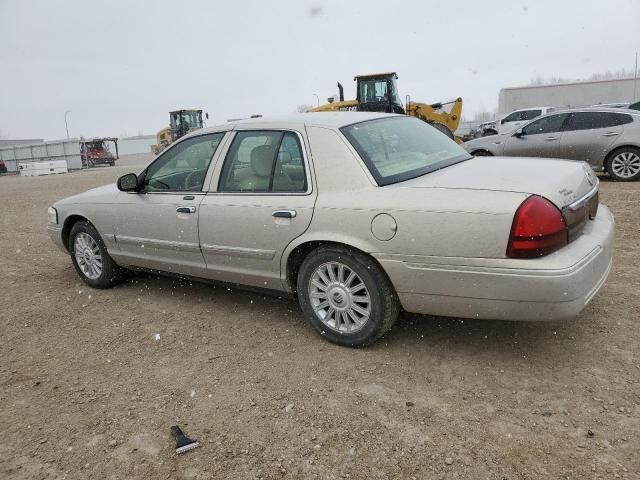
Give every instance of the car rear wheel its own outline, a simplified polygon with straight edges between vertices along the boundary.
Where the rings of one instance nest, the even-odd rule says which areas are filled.
[[[398,299],[394,289],[383,270],[372,258],[353,250],[338,246],[318,248],[306,257],[298,273],[297,292],[301,307],[307,319],[318,332],[331,342],[345,346],[363,346],[371,343],[383,336],[396,321],[400,308]]]
[[[632,147],[625,147],[612,153],[609,157],[606,165],[607,171],[611,178],[617,181],[631,181],[640,179],[640,149]]]
[[[125,275],[125,270],[117,265],[111,258],[102,239],[96,229],[88,222],[83,221],[75,223],[70,232],[68,245],[74,267],[83,281],[91,287],[100,289],[109,288],[121,282]]]

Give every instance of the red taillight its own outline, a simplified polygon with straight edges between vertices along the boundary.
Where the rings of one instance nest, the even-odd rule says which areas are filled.
[[[506,255],[513,258],[530,258],[544,256],[565,246],[568,242],[568,231],[566,223],[559,209],[545,198],[533,195],[523,202],[516,212],[513,222]]]

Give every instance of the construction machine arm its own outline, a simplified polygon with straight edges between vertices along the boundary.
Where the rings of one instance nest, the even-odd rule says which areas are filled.
[[[333,111],[352,110],[356,110],[358,105],[358,100],[349,100],[343,101],[335,102],[324,104],[306,111],[310,112],[326,112]]]
[[[452,102],[442,103],[428,104],[416,102],[408,102],[406,106],[406,111],[407,115],[414,116],[428,123],[439,123],[445,125],[453,133],[458,127],[460,122],[462,109],[462,98],[458,98]],[[448,112],[441,110],[443,105],[453,104]]]

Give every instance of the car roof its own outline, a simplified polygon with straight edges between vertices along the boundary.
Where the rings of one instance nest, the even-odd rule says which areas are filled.
[[[210,132],[216,132],[237,129],[241,129],[247,127],[252,129],[261,128],[295,128],[302,129],[306,126],[316,126],[332,128],[339,128],[356,123],[379,118],[401,116],[396,114],[391,114],[371,112],[349,112],[311,112],[279,116],[268,116],[244,119],[234,121],[208,127],[192,132],[189,136]]]
[[[511,113],[522,111],[534,110],[543,109],[547,109],[554,108],[556,107],[548,106],[535,106],[533,107],[529,107],[513,110]]]
[[[549,113],[549,115],[554,114],[562,113],[585,112],[596,112],[613,113],[622,114],[620,113],[635,115],[640,115],[640,111],[636,111],[628,109],[622,108],[608,107],[586,106],[588,107],[580,107],[563,109],[554,111]]]

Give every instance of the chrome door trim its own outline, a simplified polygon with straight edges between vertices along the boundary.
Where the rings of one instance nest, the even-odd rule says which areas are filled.
[[[253,249],[249,248],[233,247],[218,245],[202,244],[201,249],[204,253],[224,255],[264,260],[272,260],[276,254],[275,250]]]
[[[153,248],[190,252],[199,252],[200,248],[199,244],[190,242],[180,242],[174,241],[153,239],[138,237],[115,235],[115,239],[117,243],[122,244]]]

